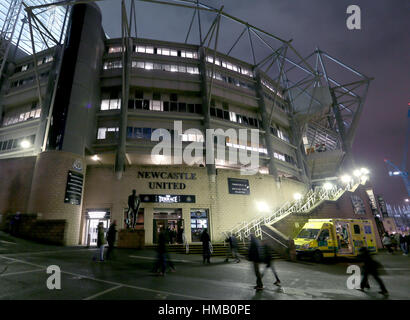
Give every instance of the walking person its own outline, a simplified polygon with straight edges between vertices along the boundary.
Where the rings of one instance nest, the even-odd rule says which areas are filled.
[[[95,261],[97,260],[97,256],[99,253],[99,261],[104,261],[104,249],[106,242],[104,234],[104,231],[103,222],[101,222],[98,224],[97,231],[97,246],[99,250],[97,252],[95,256],[94,254],[93,260]]]
[[[274,285],[280,286],[281,282],[274,267],[273,260],[273,250],[271,246],[267,243],[265,243],[264,246],[264,262],[266,265],[265,269],[262,274],[262,278],[263,277],[267,269],[271,269],[274,275],[276,282],[275,280]]]
[[[398,248],[400,248],[400,234],[401,233],[397,232],[392,236],[392,241],[394,248],[395,251],[398,251]]]
[[[403,251],[403,255],[407,256],[408,254],[408,248],[405,236],[402,234],[400,234],[400,237],[399,241],[401,250]]]
[[[158,238],[157,255],[157,260],[154,266],[154,272],[158,272],[159,269],[159,274],[160,276],[164,276],[166,272],[166,267],[168,266],[170,268],[171,272],[175,272],[175,268],[169,256],[168,250],[167,249],[168,241],[166,231],[162,230],[159,234]]]
[[[205,228],[201,235],[200,240],[202,242],[203,254],[203,263],[204,265],[206,261],[209,265],[210,263],[211,250],[210,247],[210,237],[208,233],[206,228]]]
[[[392,242],[390,237],[388,233],[386,232],[384,235],[384,236],[382,240],[383,245],[385,246],[390,254],[393,254],[393,251],[391,247],[392,246]]]
[[[185,230],[183,228],[182,231],[182,237],[183,245],[185,246],[185,250],[186,254],[189,254],[189,245],[185,234]]]
[[[116,232],[117,234],[116,225],[116,220],[114,220],[110,226],[107,233],[107,239],[108,247],[106,255],[106,260],[110,259],[113,254],[115,239],[116,241]]]
[[[248,256],[249,261],[253,262],[253,266],[256,278],[256,285],[254,288],[258,291],[263,290],[263,286],[261,274],[260,275],[259,263],[261,262],[262,258],[260,254],[260,245],[258,240],[255,236],[255,235],[251,234],[251,238]]]
[[[363,262],[362,279],[360,285],[360,291],[364,291],[365,288],[371,289],[368,280],[369,275],[372,275],[379,285],[380,289],[379,293],[387,297],[388,292],[383,282],[379,276],[377,268],[382,266],[372,258],[367,248],[365,247],[360,248],[358,258]]]
[[[232,235],[229,235],[227,239],[224,241],[228,242],[229,248],[228,246],[227,255],[225,261],[225,262],[229,262],[229,258],[232,256],[235,260],[236,264],[240,262],[240,259],[238,253],[238,246],[236,238]]]

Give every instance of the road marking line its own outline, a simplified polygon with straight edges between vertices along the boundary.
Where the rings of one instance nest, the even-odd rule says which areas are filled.
[[[13,244],[16,245],[16,243],[15,242],[11,242],[4,240],[0,240],[0,242],[9,244]]]
[[[134,258],[144,259],[151,260],[157,260],[157,258],[155,257],[149,257],[141,256],[129,255],[129,257]],[[196,262],[188,260],[174,259],[169,259],[173,262],[191,263],[196,263],[196,264],[199,262],[195,261]]]
[[[42,254],[57,253],[74,252],[89,251],[94,250],[98,250],[96,249],[86,249],[80,248],[82,249],[64,250],[46,251],[25,252],[17,253],[12,253],[8,254],[8,256],[25,255],[31,255],[29,256],[36,254]]]
[[[43,271],[46,269],[44,268],[40,269],[38,269],[32,270],[24,271],[9,273],[1,274],[0,277],[3,277],[12,275],[16,275],[30,273],[41,271]]]
[[[83,299],[84,300],[90,300],[105,294],[114,290],[118,289],[122,287],[122,285],[118,285],[118,286],[113,287],[96,294],[93,295]]]
[[[111,284],[113,285],[126,287],[144,291],[163,294],[176,296],[197,300],[208,300],[208,298],[205,298],[201,297],[182,294],[169,292],[168,291],[156,290],[142,287],[125,284],[112,281],[104,280],[88,276],[61,270],[61,273],[67,274],[79,277],[83,277],[81,278],[86,279],[93,280],[99,282]],[[1,256],[0,254],[0,258],[16,261],[41,268],[46,268],[46,267],[25,261],[9,257]]]

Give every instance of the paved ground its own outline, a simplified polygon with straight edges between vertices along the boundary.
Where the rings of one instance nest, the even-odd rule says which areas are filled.
[[[281,260],[274,262],[282,283],[282,288],[273,286],[273,275],[269,271],[264,278],[265,291],[255,293],[254,289],[255,279],[249,262],[245,261],[238,264],[232,263],[224,263],[222,257],[214,257],[211,265],[202,266],[201,257],[193,255],[171,255],[178,270],[174,273],[167,273],[165,277],[160,277],[150,273],[155,259],[155,252],[147,250],[117,250],[115,261],[93,262],[92,257],[96,249],[61,247],[36,244],[0,233],[0,299],[171,299],[175,300],[190,299],[236,299],[241,300],[258,299],[346,299],[350,300],[365,299],[386,299],[377,293],[379,287],[370,279],[371,290],[367,293],[347,289],[346,284],[347,275],[346,268],[355,261],[330,262],[319,264],[307,261],[295,263]],[[410,258],[400,254],[390,255],[382,253],[375,258],[386,267],[382,274],[382,278],[390,292],[388,299],[410,299]],[[46,273],[46,268],[51,265],[58,265],[61,269],[61,290],[49,290],[46,286],[47,279],[50,275]]]

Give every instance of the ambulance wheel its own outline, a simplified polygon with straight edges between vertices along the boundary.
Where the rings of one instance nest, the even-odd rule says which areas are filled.
[[[323,259],[323,255],[321,251],[320,250],[316,250],[313,255],[313,258],[315,262],[321,262]]]

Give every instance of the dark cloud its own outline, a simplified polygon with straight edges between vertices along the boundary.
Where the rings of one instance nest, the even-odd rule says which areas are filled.
[[[389,1],[345,0],[332,1],[326,0],[223,0],[203,0],[202,2],[217,8],[224,4],[224,10],[239,18],[287,40],[292,38],[294,47],[305,56],[314,50],[317,46],[368,76],[376,77],[370,87],[353,148],[358,164],[368,167],[372,173],[371,177],[377,193],[384,194],[387,202],[400,204],[407,195],[406,190],[400,178],[388,176],[388,171],[382,159],[387,158],[398,164],[401,162],[407,125],[407,104],[410,100],[409,94],[410,74],[410,43],[409,39],[410,23],[410,1],[406,0]],[[137,15],[139,35],[143,37],[183,42],[193,13],[189,10],[182,10],[171,7],[137,2]],[[106,33],[113,37],[120,36],[120,0],[112,0],[99,3],[103,13],[103,22]],[[358,4],[362,11],[362,31],[351,31],[346,28],[346,7],[351,4]],[[238,25],[230,21],[225,21],[221,28],[221,50],[227,50],[241,30]],[[250,55],[245,51],[248,39],[244,38],[236,51],[242,58]],[[205,14],[200,14],[206,30],[215,16]],[[198,29],[194,27],[190,42],[198,38]]]

